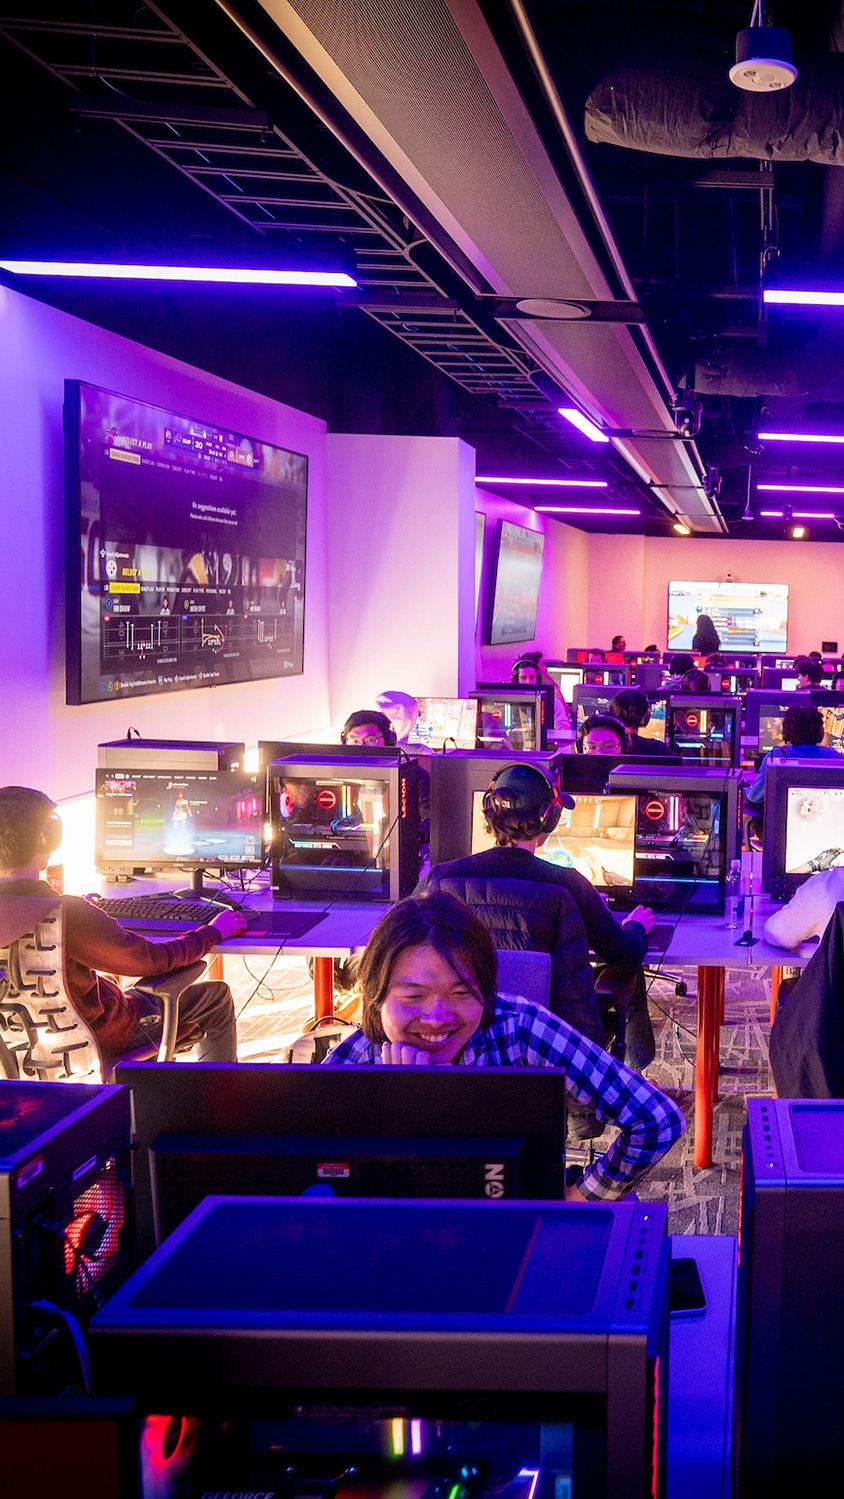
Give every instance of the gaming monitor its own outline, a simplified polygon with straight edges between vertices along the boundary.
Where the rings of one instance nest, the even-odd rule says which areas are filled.
[[[574,792],[575,809],[563,808],[558,826],[535,852],[538,858],[559,868],[575,868],[599,891],[609,893],[633,889],[636,797],[613,794]],[[484,791],[473,792],[471,853],[478,853],[495,845],[494,837],[486,831],[483,807]]]
[[[497,754],[478,751],[453,751],[430,759],[431,787],[430,861],[432,866],[466,856],[472,851],[474,794],[487,789],[496,772],[515,761],[536,765],[553,781],[551,753],[515,754],[505,751]]]
[[[570,704],[572,700],[574,687],[583,680],[583,669],[579,666],[573,666],[567,663],[546,661],[545,666],[547,673],[557,685],[565,701]]]
[[[668,702],[666,743],[688,763],[728,767],[738,763],[740,744],[741,705],[740,699],[701,694],[672,694]]]
[[[299,754],[271,762],[269,773],[269,795],[272,836],[271,885],[275,898],[396,901],[413,891],[418,877],[418,767],[413,757],[358,757],[353,748],[346,758]]]
[[[476,745],[478,709],[477,700],[472,697],[466,698],[417,698],[419,709],[418,718],[408,737],[408,744],[423,747],[433,751],[441,750],[445,748],[474,749]]]
[[[534,639],[542,571],[545,534],[502,519],[498,525],[497,548],[491,609],[485,644],[492,645],[523,643]]]
[[[234,767],[191,769],[176,761],[169,766],[165,764],[112,767],[98,766],[94,776],[96,809],[95,860],[97,869],[111,879],[170,869],[190,869],[194,891],[202,890],[202,871],[211,868],[224,872],[243,868],[260,869],[263,858],[264,801],[263,778]]]
[[[722,914],[725,908],[725,882],[731,861],[740,851],[739,789],[737,775],[712,768],[674,767],[654,758],[647,766],[619,764],[610,772],[609,789],[615,794],[636,794],[637,800],[632,899],[655,909],[693,912],[699,914]]]
[[[304,604],[308,471],[307,457],[183,413],[177,413],[76,381],[65,382],[66,479],[67,702],[79,704],[299,674],[303,671]]]
[[[133,1064],[120,1064],[116,1080],[131,1086],[136,1151],[135,1178],[139,1247],[146,1254],[210,1192],[296,1194],[322,1181],[340,1195],[406,1197],[562,1197],[566,1125],[565,1078],[559,1069],[510,1067],[478,1068],[335,1067],[289,1064]]]
[[[489,751],[506,750],[518,753],[525,751],[541,751],[546,748],[548,728],[553,724],[553,685],[548,685],[487,684],[479,686],[471,695],[477,702],[476,748]]]
[[[782,743],[781,725],[784,713],[792,706],[807,706],[811,700],[807,691],[791,692],[778,692],[774,689],[758,688],[747,692],[745,700],[744,738],[757,742],[759,752],[763,753]]]
[[[789,585],[784,583],[755,583],[670,581],[668,587],[668,652],[691,650],[699,616],[705,614],[711,618],[720,640],[720,649],[729,654],[736,651],[787,651],[787,637]]]
[[[820,710],[824,724],[824,733],[823,744],[844,753],[844,691],[835,691],[810,690],[809,695],[811,702]]]
[[[825,853],[832,854],[830,865],[844,861],[838,851],[844,851],[844,758],[798,760],[790,755],[788,759],[770,761],[766,770],[762,875],[762,887],[777,899],[788,899],[810,875],[809,861]]]

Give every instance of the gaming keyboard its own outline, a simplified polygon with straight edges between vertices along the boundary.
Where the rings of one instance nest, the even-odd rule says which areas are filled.
[[[183,900],[176,897],[150,894],[125,897],[109,897],[96,902],[99,908],[128,928],[141,928],[147,930],[171,930],[175,934],[209,922],[224,909],[223,905],[207,900]]]

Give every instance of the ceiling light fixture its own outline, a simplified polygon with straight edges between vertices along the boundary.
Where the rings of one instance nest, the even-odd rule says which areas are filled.
[[[690,527],[679,521],[675,521],[673,525],[672,529],[680,535],[686,536],[691,534]]]
[[[844,486],[824,485],[769,484],[761,483],[756,485],[758,491],[799,493],[806,494],[844,494]]]
[[[755,0],[750,20],[750,26],[739,31],[736,37],[736,63],[729,69],[729,77],[736,86],[746,91],[764,93],[781,90],[792,85],[797,76],[797,70],[792,61],[791,35],[783,28],[765,25],[762,0]]]
[[[572,407],[558,408],[559,414],[565,418],[592,441],[598,443],[609,443],[609,439],[598,426],[583,414],[578,408]]]
[[[765,518],[783,518],[784,512],[780,510],[761,510],[759,513],[760,517]]]
[[[760,441],[767,441],[803,443],[823,443],[840,444],[844,443],[844,434],[817,434],[778,432],[760,432],[756,435]]]
[[[806,534],[806,528],[800,524],[796,526],[792,527],[791,533],[792,539],[804,539]]]
[[[536,512],[547,513],[622,516],[638,516],[642,513],[640,509],[623,509],[586,506],[563,506],[537,505],[533,507]]]
[[[516,477],[476,475],[476,483],[487,483],[507,485],[571,487],[608,488],[608,482],[591,479]]]
[[[186,266],[0,259],[0,268],[14,274],[34,276],[207,283],[254,284],[335,288],[356,286],[357,282],[345,272],[325,270]]]
[[[763,300],[767,305],[828,306],[833,307],[844,306],[844,291],[794,290],[767,288],[763,290]]]
[[[789,512],[785,512],[781,510],[762,510],[758,513],[763,517],[781,518],[788,513],[792,514],[794,519],[805,520],[811,519],[816,520],[826,520],[833,521],[837,519],[836,513],[830,512],[803,512],[797,511]]]

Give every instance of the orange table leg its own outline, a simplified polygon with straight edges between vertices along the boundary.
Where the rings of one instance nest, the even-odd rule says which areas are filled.
[[[770,1024],[773,1025],[777,1012],[779,991],[785,969],[781,966],[773,966],[771,972],[770,1020]]]
[[[317,1023],[324,1019],[332,1017],[334,1013],[333,959],[329,957],[318,957],[314,957],[314,1015]]]
[[[206,959],[206,979],[216,981],[222,981],[224,976],[223,967],[223,955],[218,950],[208,955]]]
[[[698,967],[697,1043],[696,1047],[694,1164],[698,1167],[709,1167],[712,1162],[712,1140],[713,1106],[717,1098],[719,1053],[719,1029],[724,1000],[724,969],[716,967]]]

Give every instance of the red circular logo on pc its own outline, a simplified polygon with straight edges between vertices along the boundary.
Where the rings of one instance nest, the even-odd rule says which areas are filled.
[[[316,800],[319,806],[328,810],[333,809],[337,804],[337,794],[327,788],[321,790],[317,793]]]
[[[688,728],[692,729],[698,726],[699,720],[698,714],[690,711],[685,714],[685,722]]]
[[[665,804],[656,798],[653,798],[646,803],[644,810],[647,817],[651,820],[660,820],[665,814],[666,809]]]

